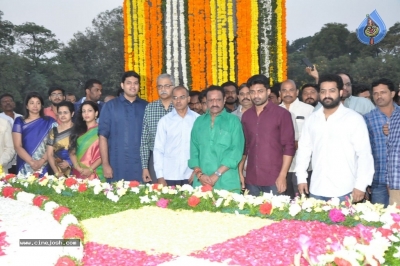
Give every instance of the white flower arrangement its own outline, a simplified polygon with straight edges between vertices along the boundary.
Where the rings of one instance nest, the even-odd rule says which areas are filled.
[[[54,209],[58,208],[59,206],[60,205],[53,201],[49,201],[44,204],[44,208],[45,212],[52,213]]]
[[[17,193],[17,197],[16,195],[18,201],[24,202],[28,204],[32,204],[32,202],[34,198],[36,195],[31,193],[27,193],[23,191],[19,191],[21,192]]]

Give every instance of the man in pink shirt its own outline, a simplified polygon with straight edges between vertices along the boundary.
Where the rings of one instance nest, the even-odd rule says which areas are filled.
[[[57,116],[57,104],[65,100],[65,90],[59,87],[51,87],[48,91],[49,101],[50,99],[51,104],[49,107],[45,108],[44,109],[44,114],[53,118],[56,120],[59,125],[61,123]]]

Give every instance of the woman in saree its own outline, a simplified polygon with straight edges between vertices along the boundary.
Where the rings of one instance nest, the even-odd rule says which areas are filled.
[[[103,169],[101,165],[101,161],[99,144],[97,119],[99,115],[99,109],[97,103],[90,101],[84,101],[80,107],[72,131],[70,138],[69,154],[73,165],[72,174],[79,178],[87,178],[90,180],[97,178],[105,182],[105,179],[103,173]]]
[[[17,152],[17,173],[24,175],[37,173],[41,176],[47,173],[48,169],[46,149],[46,144],[49,131],[55,126],[57,125],[55,120],[50,117],[44,116],[44,101],[38,92],[29,92],[24,101],[25,109],[24,116],[16,118],[13,127],[12,134],[15,151]]]
[[[64,101],[57,104],[57,113],[59,124],[57,127],[55,127],[50,131],[47,142],[47,153],[48,161],[56,177],[65,176],[69,176],[72,167],[72,163],[69,154],[68,150],[70,137],[72,130],[73,123],[72,122],[72,117],[74,113],[74,105],[70,102]]]

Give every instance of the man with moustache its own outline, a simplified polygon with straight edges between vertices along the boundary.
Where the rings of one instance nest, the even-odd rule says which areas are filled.
[[[191,110],[201,115],[202,113],[203,115],[203,109],[201,105],[200,98],[200,96],[199,98],[201,92],[197,91],[190,91],[189,95],[190,97],[190,101],[189,106]]]
[[[18,117],[23,115],[14,112],[15,107],[15,103],[14,98],[11,94],[7,93],[5,93],[0,96],[0,105],[2,111],[4,111],[0,113],[0,118],[7,120],[9,124],[11,129],[12,129],[14,122],[14,120]],[[17,156],[14,156],[10,163],[7,165],[8,171],[8,173],[17,174],[16,166],[16,162]],[[12,145],[12,140],[11,143]]]
[[[246,141],[245,151],[241,163],[248,159],[245,182],[250,195],[259,196],[261,192],[267,193],[271,192],[276,195],[285,192],[287,187],[286,178],[293,157],[295,153],[295,133],[292,118],[290,112],[279,106],[267,100],[270,93],[269,83],[269,79],[263,75],[255,75],[248,79],[247,85],[250,91],[250,96],[253,103],[253,106],[243,114],[242,119],[243,129]]]
[[[240,119],[242,118],[242,114],[247,110],[253,106],[252,102],[250,98],[250,93],[249,88],[248,88],[246,83],[244,83],[239,86],[239,93],[238,97],[239,103],[240,104],[236,110],[231,113],[235,115]]]
[[[140,139],[142,131],[143,118],[147,102],[139,98],[138,94],[140,86],[140,77],[135,71],[127,71],[122,75],[121,87],[124,92],[118,97],[111,100],[104,106],[100,115],[99,127],[98,129],[100,149],[104,176],[106,177],[108,182],[115,182],[123,179],[126,181],[134,180],[142,182],[142,171],[140,153]]]
[[[48,95],[50,103],[51,101],[51,106],[48,107],[43,110],[45,115],[54,118],[57,122],[59,125],[61,122],[57,116],[57,104],[65,100],[65,90],[59,87],[52,87],[48,90]]]
[[[308,83],[306,84],[305,84],[301,87],[300,92],[299,100],[314,107],[319,103],[318,90],[317,86],[316,84],[312,84]]]
[[[370,141],[374,160],[374,165],[375,171],[374,176],[370,190],[370,199],[372,204],[379,203],[387,207],[389,203],[389,193],[387,187],[386,177],[387,165],[387,149],[388,139],[382,130],[383,126],[386,125],[392,124],[391,118],[396,114],[400,113],[400,107],[394,103],[393,99],[395,95],[395,87],[392,81],[384,78],[372,82],[372,88],[371,93],[376,104],[376,108],[364,116],[368,128]]]
[[[225,92],[221,87],[212,85],[207,90],[207,103],[208,109],[205,114],[197,118],[191,131],[189,167],[193,169],[196,176],[193,181],[193,186],[196,187],[202,185],[210,185],[217,189],[222,189],[238,193],[241,191],[241,186],[237,167],[243,153],[244,141],[243,131],[239,119],[235,116],[226,112],[224,108],[225,98]]]
[[[311,197],[326,201],[336,197],[343,201],[348,197],[352,196],[353,202],[358,202],[364,199],[366,187],[371,184],[374,172],[373,160],[367,127],[363,118],[356,112],[343,106],[341,99],[343,91],[343,79],[337,75],[324,75],[319,80],[319,97],[323,107],[312,113],[303,125],[302,135],[299,141],[295,171],[297,176],[299,193],[310,193]],[[307,171],[311,157],[313,170],[309,191],[307,183]]]
[[[225,108],[228,113],[230,113],[236,110],[238,106],[237,104],[238,96],[238,85],[235,83],[231,81],[228,81],[224,83],[220,86],[224,89],[226,97]]]
[[[157,130],[157,125],[161,117],[169,113],[173,110],[172,95],[172,89],[173,91],[175,80],[170,74],[165,73],[158,76],[157,81],[157,87],[159,98],[160,99],[148,104],[145,111],[143,122],[143,128],[142,132],[140,150],[142,169],[142,178],[143,182],[151,182],[156,183],[158,182],[156,174],[154,170],[153,152],[155,139]]]
[[[174,186],[188,184],[192,182],[193,178],[193,170],[188,167],[188,161],[190,157],[190,145],[191,131],[194,123],[199,114],[189,109],[188,106],[190,99],[188,90],[182,86],[178,86],[173,89],[172,94],[172,100],[174,108],[171,112],[161,118],[158,124],[153,153],[154,155],[154,168],[158,179],[158,183],[167,186]]]
[[[297,89],[295,82],[289,79],[281,83],[280,91],[280,95],[282,100],[281,106],[287,110],[294,116],[295,130],[298,130],[298,134],[296,134],[295,139],[297,148],[297,143],[301,135],[302,128],[305,120],[310,116],[314,109],[314,107],[308,104],[299,101],[298,96],[299,91]],[[287,175],[287,190],[286,194],[293,198],[298,193],[297,184],[297,179],[294,170],[295,168],[296,154],[293,159]]]

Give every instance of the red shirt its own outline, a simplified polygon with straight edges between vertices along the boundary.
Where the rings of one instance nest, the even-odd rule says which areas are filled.
[[[245,149],[245,153],[248,157],[246,172],[246,183],[259,186],[273,186],[280,173],[283,161],[283,155],[294,156],[295,152],[295,136],[292,118],[290,112],[283,108],[270,102],[268,102],[258,117],[255,106],[243,113],[242,120],[243,128],[246,142]]]
[[[59,125],[61,122],[58,118],[58,117],[53,111],[51,107],[52,106],[45,108],[43,109],[45,117],[46,116],[48,116],[54,118],[57,122]]]

